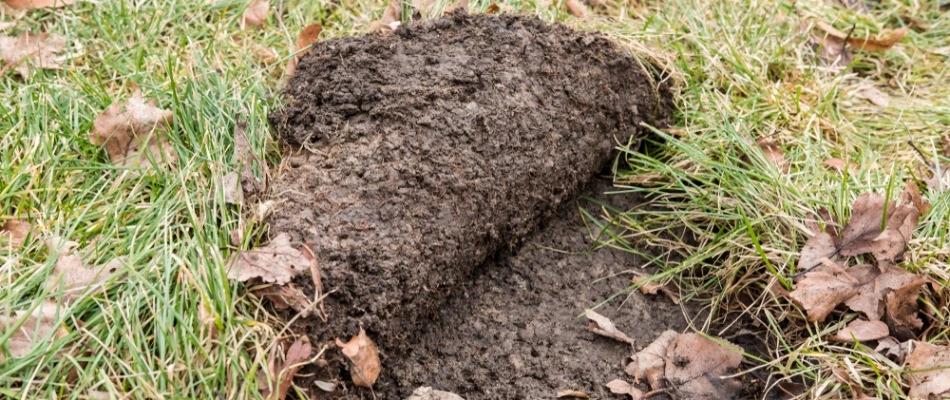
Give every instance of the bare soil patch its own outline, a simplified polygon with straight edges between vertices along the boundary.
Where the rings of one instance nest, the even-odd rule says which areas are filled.
[[[384,371],[375,389],[389,396],[409,394],[412,385],[458,380],[451,388],[479,398],[550,395],[554,384],[590,385],[595,374],[618,362],[616,344],[601,353],[587,351],[578,340],[602,342],[583,332],[585,323],[572,317],[625,285],[594,281],[601,273],[631,266],[600,261],[601,268],[557,267],[562,255],[553,252],[531,256],[536,250],[526,246],[524,258],[484,263],[500,252],[512,252],[611,161],[611,149],[641,136],[641,123],[664,126],[673,104],[668,90],[646,65],[598,34],[580,32],[527,17],[459,14],[429,22],[408,24],[390,34],[353,37],[318,43],[301,61],[285,92],[286,106],[270,116],[281,141],[293,149],[287,168],[275,181],[270,195],[279,205],[268,221],[272,236],[288,233],[294,243],[308,243],[317,257],[327,319],[312,316],[295,322],[294,331],[307,334],[316,347],[355,335],[362,326],[380,347]],[[327,363],[305,369],[306,379],[346,382],[349,366],[332,345]],[[451,374],[453,347],[459,362],[474,363],[466,380]],[[556,244],[577,245],[585,233],[563,227]],[[435,338],[434,326],[454,327],[462,337],[449,346],[450,337]],[[484,327],[496,317],[485,313],[498,307],[515,325]],[[299,276],[291,283],[312,296],[315,290],[312,276]],[[477,298],[473,291],[507,291],[509,297]],[[562,362],[536,370],[543,353]],[[340,384],[342,397],[368,394]],[[499,373],[512,378],[490,386]],[[589,360],[586,373],[584,363],[570,361],[571,356]],[[486,353],[486,345],[502,349]],[[648,326],[642,335],[655,333]]]

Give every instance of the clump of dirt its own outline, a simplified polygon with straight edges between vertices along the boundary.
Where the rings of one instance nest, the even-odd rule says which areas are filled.
[[[284,93],[287,105],[270,117],[282,142],[301,151],[290,157],[289,167],[273,184],[271,194],[279,206],[268,220],[272,234],[287,233],[297,242],[310,244],[317,257],[328,319],[313,317],[296,322],[293,329],[306,332],[318,347],[336,338],[348,338],[363,326],[382,350],[384,369],[380,385],[406,377],[397,377],[393,369],[438,312],[464,312],[442,307],[448,297],[457,297],[482,263],[499,251],[514,249],[564,202],[575,198],[580,189],[610,160],[613,146],[638,139],[642,122],[661,127],[669,117],[672,101],[668,89],[637,59],[598,34],[580,32],[527,17],[459,14],[428,22],[407,24],[387,36],[372,35],[321,42],[304,56]],[[346,363],[337,356],[310,376],[331,381],[345,375]],[[293,281],[312,295],[315,290],[309,275]],[[531,271],[539,279],[556,279],[556,274]]]

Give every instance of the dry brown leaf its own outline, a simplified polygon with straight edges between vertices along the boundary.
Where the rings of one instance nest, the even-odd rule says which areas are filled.
[[[59,252],[56,263],[52,272],[46,280],[45,287],[55,296],[61,296],[64,301],[69,302],[75,300],[86,291],[99,285],[124,268],[124,260],[120,258],[114,259],[103,265],[95,267],[88,267],[84,264],[80,255],[72,253],[79,243],[71,241],[65,241],[59,238],[51,238],[49,246],[52,250]]]
[[[896,339],[891,337],[880,339],[875,350],[880,353],[902,364],[908,352],[913,345],[913,341],[900,342]]]
[[[556,392],[556,398],[571,398],[586,399],[590,399],[589,395],[581,391],[575,390],[564,390]]]
[[[913,204],[918,211],[920,215],[925,215],[929,210],[931,206],[929,202],[923,198],[917,185],[913,180],[908,180],[905,185],[905,189],[901,194],[901,202],[908,204]]]
[[[113,163],[125,167],[138,167],[154,161],[155,168],[173,163],[177,160],[177,154],[169,142],[167,134],[173,120],[173,114],[171,110],[156,108],[154,99],[146,103],[137,89],[133,95],[124,105],[114,104],[95,119],[93,130],[90,134],[90,141],[97,145],[105,147]]]
[[[219,183],[220,186],[224,192],[224,199],[227,204],[233,204],[243,207],[244,203],[244,196],[240,184],[241,177],[237,171],[232,171],[220,178]]]
[[[311,303],[312,299],[307,296],[304,292],[291,284],[285,285],[271,285],[258,289],[253,290],[251,293],[256,296],[266,298],[273,304],[276,309],[281,310],[290,308],[300,313],[303,318],[309,317],[312,311]]]
[[[48,8],[57,8],[62,7],[76,3],[79,0],[3,0],[10,8],[21,10],[26,10]]]
[[[820,232],[808,240],[805,244],[801,252],[797,269],[799,271],[808,271],[820,265],[823,258],[831,257],[837,252],[836,243],[836,239],[831,233],[825,232]]]
[[[245,10],[242,16],[240,24],[241,29],[245,29],[248,27],[257,27],[262,25],[266,20],[269,12],[270,0],[253,0]]]
[[[679,335],[676,331],[669,330],[664,332],[653,342],[645,348],[632,356],[630,361],[625,367],[625,372],[635,378],[637,383],[644,379],[654,388],[658,388],[662,386],[665,373],[665,361],[668,347],[672,345]]]
[[[265,247],[240,252],[231,261],[228,273],[228,278],[244,282],[256,278],[260,278],[265,282],[275,283],[281,285],[288,283],[293,277],[309,269],[310,261],[302,252],[291,245],[289,235],[282,233],[276,237]]]
[[[635,344],[635,340],[631,338],[619,330],[610,319],[592,310],[586,310],[585,313],[586,318],[590,321],[588,324],[588,330],[596,334],[631,344],[631,345]]]
[[[638,289],[642,294],[649,295],[654,295],[661,292],[671,300],[675,304],[679,304],[680,299],[678,295],[668,288],[667,285],[658,283],[656,280],[649,280],[651,277],[641,276],[635,276],[632,280],[632,284],[639,284]]]
[[[634,400],[638,400],[642,399],[644,395],[643,392],[624,380],[616,379],[606,384],[606,386],[611,392],[611,393],[624,395],[625,394],[630,396]]]
[[[295,51],[296,55],[292,58],[285,69],[284,76],[291,76],[295,73],[301,54],[300,52],[309,46],[318,41],[320,33],[322,32],[322,25],[318,23],[309,25],[302,30],[298,36],[295,43]]]
[[[21,76],[28,77],[34,68],[43,69],[62,69],[63,57],[57,56],[67,47],[65,38],[55,35],[50,35],[46,33],[34,34],[28,32],[16,37],[4,36],[0,35],[0,56],[4,60],[3,72],[9,69],[16,70]]]
[[[587,7],[579,0],[565,0],[565,5],[569,13],[579,18],[585,18],[588,13]]]
[[[57,317],[64,312],[59,304],[49,301],[42,302],[31,314],[25,311],[14,312],[9,318],[4,315],[0,315],[0,332],[8,333],[13,331],[12,335],[5,341],[11,358],[19,358],[27,355],[38,343],[61,338],[68,334],[65,328],[57,324]],[[5,353],[0,350],[0,362],[5,360]],[[19,324],[19,328],[14,328]]]
[[[460,396],[450,392],[435,390],[430,387],[419,387],[413,391],[413,393],[405,400],[465,400]]]
[[[886,51],[903,38],[909,31],[908,27],[902,27],[886,34],[879,38],[857,38],[847,34],[822,21],[816,21],[816,27],[831,36],[838,39],[846,41],[850,45],[859,50],[874,51]]]
[[[789,172],[790,166],[785,157],[784,153],[778,144],[773,140],[765,138],[759,138],[755,142],[763,152],[767,160],[776,166],[783,174],[787,174]]]
[[[859,171],[858,167],[854,164],[850,163],[838,158],[831,158],[826,160],[824,164],[828,167],[842,174],[846,169],[852,175],[856,175]]]
[[[790,294],[791,298],[798,302],[806,311],[809,321],[823,321],[835,307],[858,294],[858,285],[851,276],[844,272],[813,271],[805,274],[801,280],[796,284],[796,288]]]
[[[855,96],[865,99],[882,108],[887,108],[889,104],[889,96],[874,86],[870,85],[863,85],[855,91]]]
[[[467,10],[469,6],[469,0],[457,0],[457,1],[448,6],[444,9],[444,13],[449,14],[453,13],[460,10]]]
[[[287,349],[285,359],[281,367],[277,370],[272,372],[277,379],[277,390],[270,392],[270,400],[284,400],[293,384],[293,380],[296,374],[304,365],[303,363],[309,359],[312,347],[307,338],[303,337],[295,342]]]
[[[860,287],[859,293],[847,300],[845,304],[852,310],[864,313],[872,321],[880,320],[884,316],[886,295],[892,291],[910,286],[918,288],[925,283],[925,279],[909,272],[902,268],[887,264],[879,265],[880,273],[868,282]]]
[[[390,0],[380,19],[372,22],[369,27],[369,32],[385,32],[394,30],[397,27],[401,20],[401,0]]]
[[[826,35],[825,36],[815,35],[811,35],[811,42],[818,46],[819,50],[818,56],[821,61],[826,65],[837,68],[844,68],[849,66],[853,61],[853,55],[850,49],[848,49],[844,41],[835,37]]]
[[[908,242],[919,219],[920,214],[916,207],[911,204],[903,204],[897,205],[893,201],[886,206],[887,219],[883,230],[880,223],[884,219],[885,207],[885,200],[882,195],[875,193],[867,193],[858,197],[853,204],[851,221],[844,228],[840,245],[840,254],[846,256],[853,256],[870,253],[874,254],[878,261],[893,261],[902,254]]]
[[[922,278],[888,293],[885,298],[885,320],[893,336],[901,340],[909,340],[917,337],[916,332],[923,327],[923,322],[918,315],[918,297],[920,289],[928,280]]]
[[[486,8],[485,13],[491,15],[499,13],[501,11],[501,7],[496,3],[492,3]]]
[[[362,387],[371,387],[377,379],[381,371],[381,365],[377,348],[374,342],[366,335],[365,330],[361,327],[359,333],[351,338],[349,342],[343,343],[338,337],[336,340],[336,345],[341,348],[341,351],[353,364],[351,371],[351,375],[354,385]]]
[[[889,333],[888,327],[884,322],[878,321],[869,321],[857,319],[850,323],[844,328],[831,337],[832,340],[844,342],[862,342],[881,339],[887,337]]]
[[[259,62],[265,65],[271,65],[277,62],[280,58],[277,52],[274,48],[262,46],[257,44],[253,43],[249,45],[252,53]]]
[[[666,355],[665,378],[676,389],[676,393],[683,398],[696,399],[722,399],[735,398],[742,387],[741,381],[736,378],[723,378],[723,376],[731,374],[739,367],[743,360],[741,349],[720,339],[723,344],[696,333],[687,333],[678,336],[675,342],[669,347]],[[654,391],[660,387],[653,387]]]
[[[0,245],[7,244],[14,248],[18,248],[22,247],[26,239],[30,234],[32,230],[32,226],[28,222],[18,219],[13,219],[5,221],[0,228]]]
[[[907,358],[906,372],[905,376],[911,386],[907,396],[915,399],[944,398],[950,395],[950,349],[946,346],[939,346],[924,342],[915,342],[915,349]]]

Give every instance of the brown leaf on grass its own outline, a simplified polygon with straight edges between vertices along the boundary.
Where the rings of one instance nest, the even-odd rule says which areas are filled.
[[[381,365],[377,348],[374,342],[366,335],[365,330],[361,327],[359,333],[351,338],[349,342],[343,343],[338,337],[335,341],[337,346],[340,347],[342,353],[352,362],[351,375],[354,385],[362,387],[371,387],[377,379],[381,371]]]
[[[380,19],[370,23],[369,30],[371,32],[386,32],[394,30],[397,27],[401,20],[401,0],[390,0]]]
[[[311,303],[312,299],[308,297],[305,293],[295,286],[291,284],[285,285],[271,285],[251,291],[253,295],[267,299],[273,304],[276,309],[281,310],[290,308],[300,313],[301,317],[306,318],[310,316],[312,311]]]
[[[561,398],[569,398],[586,399],[590,399],[590,396],[586,393],[581,391],[575,390],[563,390],[556,393],[556,398],[560,399]]]
[[[850,163],[838,158],[831,158],[826,160],[824,164],[829,168],[834,170],[840,173],[844,173],[846,170],[852,175],[856,175],[859,171],[858,167],[854,164]]]
[[[816,27],[832,37],[845,41],[856,49],[868,51],[885,51],[889,49],[903,38],[910,30],[906,27],[902,27],[883,35],[878,38],[858,38],[841,31],[822,21],[816,21]]]
[[[796,284],[796,288],[790,293],[790,297],[800,304],[806,311],[809,321],[822,321],[833,311],[835,307],[858,294],[859,283],[845,271],[813,271],[805,274],[801,280]]]
[[[310,261],[301,251],[290,244],[290,236],[283,232],[276,237],[265,247],[240,252],[232,258],[228,271],[228,278],[244,282],[256,278],[260,278],[265,282],[274,283],[281,285],[288,283],[293,277],[310,269]]]
[[[853,55],[850,49],[848,49],[844,41],[840,39],[830,36],[812,35],[810,39],[819,49],[818,58],[826,65],[838,68],[844,68],[850,65],[853,61]]]
[[[569,13],[579,18],[585,18],[588,13],[587,7],[579,0],[565,0],[565,5]]]
[[[889,96],[877,88],[871,85],[863,85],[854,92],[856,96],[867,100],[873,104],[883,108],[887,108],[889,104]]]
[[[79,0],[3,0],[10,8],[21,10],[27,10],[47,8],[57,8],[62,7],[76,3]]]
[[[914,281],[902,287],[888,293],[885,298],[885,320],[893,335],[901,340],[909,340],[917,337],[916,332],[923,327],[923,322],[918,315],[918,297],[920,289],[927,281],[924,277],[919,280]]]
[[[905,189],[901,194],[901,201],[906,204],[912,204],[918,211],[920,215],[925,215],[929,210],[931,206],[929,202],[923,198],[917,185],[913,180],[908,180],[905,185]]]
[[[910,388],[908,396],[915,399],[944,398],[950,395],[950,349],[946,346],[939,346],[924,342],[915,342],[915,349],[906,359],[905,377],[908,381]]]
[[[624,380],[616,379],[606,384],[606,386],[611,392],[615,394],[628,395],[634,400],[638,400],[642,399],[644,395],[643,392],[638,389],[634,386]]]
[[[799,261],[797,268],[798,271],[808,271],[820,265],[823,258],[830,257],[835,254],[837,250],[836,245],[836,239],[830,232],[819,232],[818,234],[810,238],[805,244],[800,254]]]
[[[491,15],[499,13],[501,11],[501,7],[496,3],[492,3],[486,8],[485,13]]]
[[[66,46],[66,40],[62,37],[45,33],[33,34],[28,32],[16,37],[0,35],[0,55],[4,62],[3,68],[0,72],[4,72],[10,69],[17,71],[21,76],[28,77],[34,68],[43,69],[61,69],[64,58],[59,56]]]
[[[253,43],[249,45],[251,53],[255,56],[255,59],[264,65],[271,65],[277,62],[280,58],[277,52],[274,48],[262,46],[258,44]]]
[[[839,247],[841,255],[850,256],[872,253],[878,261],[893,261],[902,254],[908,242],[919,219],[920,214],[915,205],[905,203],[898,205],[894,202],[888,203],[885,209],[885,200],[882,195],[875,193],[866,193],[857,198],[852,207],[852,217],[849,223],[845,226]],[[883,230],[880,223],[883,219],[886,211],[887,217]]]
[[[14,312],[9,318],[4,314],[0,316],[0,332],[7,334],[12,332],[11,336],[7,339],[5,345],[9,349],[10,358],[19,358],[27,355],[38,343],[62,338],[68,334],[65,328],[56,323],[58,315],[64,312],[59,304],[49,301],[44,301],[32,313],[25,311]],[[5,353],[0,350],[0,362],[5,360]]]
[[[620,341],[628,343],[632,345],[635,344],[635,340],[631,338],[619,330],[612,321],[606,317],[592,310],[585,310],[585,316],[589,321],[588,326],[588,330],[596,334]]]
[[[247,7],[244,12],[241,19],[240,24],[241,29],[245,29],[248,27],[257,27],[262,25],[266,20],[269,12],[270,0],[253,0]]]
[[[784,153],[778,144],[773,140],[765,138],[759,138],[755,142],[763,152],[767,160],[776,166],[783,174],[787,174],[789,172],[790,166],[785,157]]]
[[[322,32],[322,25],[318,23],[316,24],[311,24],[303,29],[298,36],[295,43],[295,51],[296,55],[292,58],[285,69],[284,76],[291,76],[295,73],[301,54],[300,52],[309,46],[318,41],[320,33]]]
[[[287,350],[285,354],[285,360],[279,368],[275,368],[277,363],[271,363],[271,373],[277,379],[276,383],[277,391],[269,391],[269,400],[284,400],[293,384],[293,380],[296,374],[304,365],[303,363],[310,358],[312,347],[309,341],[306,337],[302,338],[294,342]]]
[[[875,351],[886,356],[891,359],[902,364],[906,357],[908,352],[913,345],[913,341],[899,342],[896,338],[891,337],[880,339],[875,349]]]
[[[136,90],[131,98],[123,105],[113,104],[102,114],[95,119],[93,131],[89,135],[92,143],[106,148],[112,162],[122,167],[137,167],[154,162],[153,167],[171,164],[177,160],[177,154],[169,142],[167,134],[173,120],[173,114],[171,110],[157,108],[155,100],[144,101],[139,90]]]
[[[88,267],[84,264],[80,255],[72,252],[79,244],[72,241],[64,241],[59,238],[52,238],[49,245],[52,251],[58,251],[57,261],[52,272],[46,280],[45,286],[55,296],[62,296],[63,300],[67,302],[73,301],[89,289],[104,282],[124,268],[123,259],[114,259],[103,265],[92,267]]]
[[[661,284],[654,280],[649,280],[651,277],[641,276],[636,276],[632,278],[632,283],[636,285],[639,284],[638,289],[643,295],[654,295],[661,292],[671,300],[675,304],[679,304],[679,296],[671,290],[665,284]]]
[[[678,336],[675,342],[669,347],[666,355],[665,378],[675,388],[677,393],[684,398],[701,399],[718,399],[735,398],[742,386],[741,381],[735,378],[723,378],[723,376],[734,373],[744,359],[740,349],[728,343],[720,343],[695,333],[686,333]]]
[[[460,396],[450,392],[435,390],[430,387],[419,387],[413,391],[413,393],[405,400],[465,400]]]
[[[232,171],[220,178],[219,184],[224,193],[224,199],[227,204],[233,204],[243,207],[244,203],[244,195],[240,185],[241,177],[237,171]]]
[[[625,367],[625,372],[633,377],[637,383],[644,379],[654,388],[658,388],[662,386],[665,373],[665,362],[668,348],[672,345],[679,335],[676,331],[669,330],[662,333],[658,338],[645,348],[632,356],[630,361]]]
[[[880,320],[884,316],[886,295],[892,291],[910,286],[918,288],[925,283],[926,279],[909,272],[902,268],[887,264],[883,264],[879,266],[880,273],[868,282],[860,287],[859,293],[847,300],[844,304],[852,310],[864,313],[872,321]]]
[[[844,342],[862,342],[881,339],[887,337],[889,333],[887,325],[880,321],[869,321],[857,319],[850,323],[844,328],[831,337],[832,340]]]
[[[18,219],[13,219],[5,221],[0,228],[0,246],[5,245],[9,245],[13,248],[18,248],[22,247],[26,239],[30,234],[32,230],[32,226],[28,222]]]

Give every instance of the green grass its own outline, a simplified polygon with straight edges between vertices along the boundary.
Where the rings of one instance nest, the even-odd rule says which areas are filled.
[[[323,39],[363,33],[385,6],[381,1],[312,2],[286,1],[279,22],[275,0],[268,23],[260,30],[242,31],[237,27],[245,1],[104,1],[26,13],[7,34],[42,31],[67,36],[69,61],[63,71],[42,71],[23,79],[9,72],[0,79],[0,217],[26,218],[37,227],[36,236],[23,250],[0,249],[0,316],[31,309],[50,296],[42,285],[56,261],[42,241],[55,235],[78,241],[85,262],[96,265],[121,256],[129,259],[125,274],[60,311],[59,319],[70,333],[65,338],[37,345],[28,356],[0,363],[0,396],[15,398],[82,398],[96,391],[139,398],[258,398],[258,373],[281,328],[226,277],[225,260],[234,250],[227,232],[237,228],[248,230],[247,247],[258,232],[234,205],[226,205],[216,179],[237,167],[232,136],[237,119],[248,120],[247,132],[257,156],[277,165],[277,150],[265,121],[298,30],[314,21],[324,24]],[[697,329],[711,329],[722,316],[743,313],[762,323],[772,362],[762,366],[779,379],[799,374],[817,382],[807,397],[849,396],[851,390],[831,378],[832,367],[852,371],[866,391],[897,399],[901,390],[900,367],[862,347],[827,343],[821,334],[841,324],[806,324],[801,310],[767,289],[775,285],[787,289],[814,210],[825,206],[843,223],[855,195],[920,175],[922,163],[906,141],[936,155],[950,127],[950,78],[945,68],[950,50],[950,21],[935,3],[888,2],[873,14],[860,14],[820,1],[781,2],[672,0],[636,6],[613,2],[584,22],[568,16],[560,2],[510,1],[512,9],[603,33],[671,68],[681,86],[675,127],[657,133],[666,140],[645,155],[629,152],[617,177],[622,192],[645,192],[665,211],[604,210],[622,230],[603,244],[633,251],[645,244],[664,247],[670,254],[654,259],[664,273],[716,312]],[[172,141],[181,159],[173,169],[136,172],[112,167],[105,152],[88,141],[95,115],[131,95],[133,85],[176,115]],[[838,74],[821,67],[799,26],[814,17],[863,34],[899,24],[903,15],[913,16],[929,27],[926,32],[913,32],[888,53],[858,53],[851,69]],[[907,263],[945,284],[950,276],[946,263],[950,195],[927,192],[934,209],[923,219],[908,250]],[[792,172],[784,176],[761,155],[753,141],[762,136],[772,137],[786,152]],[[891,106],[884,111],[850,93],[863,82],[872,82],[891,96]],[[853,160],[861,170],[845,177],[821,165],[830,156]],[[283,62],[264,66],[255,56],[250,44],[276,49]],[[940,326],[930,335],[945,341],[948,326]],[[682,228],[697,240],[679,240]],[[472,9],[486,9],[488,2],[473,2]]]

